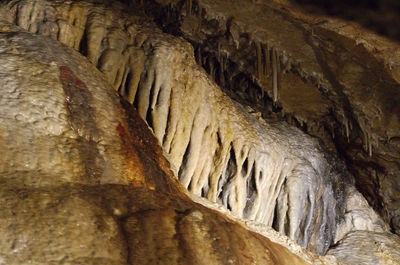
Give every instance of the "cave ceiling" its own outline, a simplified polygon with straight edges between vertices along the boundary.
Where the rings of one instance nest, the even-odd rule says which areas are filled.
[[[105,201],[114,193],[125,192],[129,200],[150,201],[139,210],[135,209],[121,215],[119,209],[101,222],[110,223],[105,230],[122,247],[122,252],[106,244],[97,246],[106,251],[103,261],[132,264],[137,260],[153,263],[148,253],[133,250],[141,239],[149,252],[160,247],[149,242],[158,236],[146,221],[165,231],[167,247],[179,252],[164,259],[165,264],[200,260],[198,250],[206,249],[208,261],[218,259],[225,265],[224,257],[231,255],[238,262],[246,263],[245,252],[256,260],[278,264],[286,262],[273,254],[282,251],[290,262],[302,262],[274,245],[259,240],[258,236],[231,224],[224,226],[224,217],[213,218],[213,213],[193,205],[188,197],[237,218],[256,231],[272,227],[301,246],[319,255],[330,254],[349,264],[399,261],[399,238],[395,235],[400,233],[400,50],[395,29],[370,28],[361,21],[354,21],[300,1],[163,0],[139,1],[78,1],[10,0],[0,2],[2,79],[1,115],[0,146],[9,152],[0,159],[0,173],[12,187],[20,185],[20,181],[35,191],[25,191],[30,204],[44,201],[37,189],[45,187],[45,195],[58,198],[57,191],[103,209],[111,207]],[[288,248],[308,262],[330,264],[329,259],[321,260],[312,254]],[[236,237],[246,249],[232,248],[223,253],[216,250]],[[78,192],[62,188],[46,190],[67,183],[85,185]],[[125,185],[152,192],[144,194],[125,191]],[[107,215],[97,208],[84,216],[89,221],[91,215]],[[231,228],[245,236],[225,236]],[[105,192],[99,204],[93,195],[99,192]],[[117,184],[108,194],[102,185]],[[68,209],[77,202],[67,202],[58,207]],[[254,252],[243,240],[247,237],[255,247]],[[208,248],[215,238],[221,238],[216,247]],[[272,253],[258,256],[263,247]],[[358,244],[373,238],[376,244]],[[138,233],[138,227],[145,229],[149,236]],[[31,254],[33,259],[41,260],[39,252]],[[98,237],[94,227],[88,237]],[[2,190],[6,197],[12,197],[9,190]],[[8,143],[18,138],[12,149]],[[188,243],[199,239],[199,245]],[[28,213],[34,208],[27,204]],[[74,217],[83,209],[77,208]]]
[[[400,99],[400,51],[395,35],[379,36],[373,31],[362,27],[362,22],[324,15],[334,11],[308,13],[298,6],[286,1],[155,1],[147,10],[165,31],[185,38],[193,44],[197,62],[204,67],[214,80],[234,98],[257,109],[265,118],[282,119],[321,139],[328,148],[338,153],[355,177],[357,187],[374,207],[390,222],[397,223],[399,213],[400,153],[399,145],[400,125],[400,111],[398,103]],[[366,13],[385,16],[384,9]],[[393,32],[389,23],[381,32]],[[363,10],[356,7],[349,5],[347,9]]]

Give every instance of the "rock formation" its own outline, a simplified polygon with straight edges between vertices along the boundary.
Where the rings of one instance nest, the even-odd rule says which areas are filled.
[[[1,181],[0,264],[233,264],[259,263],[266,264],[307,264],[321,259],[306,252],[304,261],[284,247],[246,229],[235,221],[191,201],[174,177],[155,139],[134,108],[119,98],[102,74],[83,57],[76,52],[47,37],[35,36],[16,27],[2,22],[0,47],[1,53],[1,145],[3,152],[0,171]]]
[[[329,24],[316,22],[318,43],[312,42],[300,49],[295,46],[305,33],[276,10],[276,6],[262,5],[268,17],[277,20],[264,32],[258,33],[256,23],[263,22],[246,18],[246,13],[261,6],[250,2],[244,12],[237,9],[220,10],[220,6],[213,1],[154,2],[127,6],[119,2],[79,1],[12,0],[0,2],[2,17],[2,82],[0,146],[6,151],[0,162],[4,185],[4,229],[9,231],[3,239],[3,264],[17,264],[27,262],[65,264],[216,264],[251,264],[255,262],[265,264],[335,263],[334,258],[322,259],[301,249],[286,248],[248,230],[232,219],[193,203],[188,196],[211,207],[224,206],[224,212],[244,222],[254,230],[267,231],[270,226],[317,254],[329,253],[350,264],[399,261],[397,238],[389,233],[388,218],[392,218],[392,227],[396,227],[396,210],[384,200],[387,214],[380,218],[354,186],[353,174],[359,165],[350,165],[351,173],[333,151],[345,137],[350,143],[340,150],[349,153],[361,135],[365,137],[363,159],[374,159],[372,169],[382,162],[377,154],[390,150],[394,154],[386,166],[396,164],[396,145],[391,144],[396,137],[396,116],[384,113],[384,119],[393,118],[386,135],[390,140],[386,145],[379,140],[379,132],[373,129],[381,123],[366,123],[371,115],[369,105],[349,96],[343,89],[349,89],[362,81],[361,77],[352,83],[344,76],[342,81],[326,67],[323,53],[334,40],[318,39],[338,31]],[[378,250],[364,253],[352,247],[368,235],[373,235]],[[176,26],[187,40],[162,32],[144,12],[149,7],[154,8],[147,14],[162,14],[156,22],[170,34]],[[381,68],[381,62],[392,64],[384,53],[371,59],[381,60],[367,69]],[[296,128],[295,123],[308,133],[321,137],[324,143]],[[288,12],[291,16],[309,22],[311,18]],[[357,49],[339,53],[360,56]],[[398,70],[385,68],[394,80]],[[396,166],[388,176],[398,177]],[[349,62],[348,71],[359,69]],[[387,84],[389,91],[394,91],[396,85]],[[341,132],[337,126],[340,122],[345,127]],[[398,47],[388,41],[385,47]],[[203,201],[196,196],[207,198],[211,203]],[[279,114],[290,123],[279,120]],[[320,119],[331,119],[325,125]],[[355,183],[359,185],[360,180],[356,174]],[[39,243],[32,247],[34,237]],[[338,140],[331,139],[333,132]],[[21,221],[14,225],[14,218]],[[22,208],[21,213],[12,210]]]
[[[193,44],[197,61],[202,65],[220,86],[232,92],[238,98],[257,108],[266,117],[275,116],[301,128],[305,131],[322,139],[329,148],[336,149],[346,161],[350,171],[355,176],[356,186],[388,223],[392,223],[396,226],[400,209],[398,196],[400,150],[398,142],[400,127],[398,101],[399,101],[400,57],[398,43],[377,35],[355,23],[321,15],[311,15],[285,1],[213,1],[202,0],[182,2],[166,1],[158,1],[148,9],[160,17],[159,24],[165,31],[181,35]]]

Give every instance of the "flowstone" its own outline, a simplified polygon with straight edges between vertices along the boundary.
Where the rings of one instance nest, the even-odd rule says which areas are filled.
[[[139,114],[152,130],[170,163],[173,173],[190,192],[222,205],[238,218],[273,227],[306,248],[323,255],[333,243],[338,241],[350,231],[362,229],[381,232],[386,230],[384,224],[369,208],[367,204],[362,205],[363,219],[368,225],[349,225],[346,220],[356,219],[356,211],[346,211],[357,208],[347,202],[351,193],[360,196],[356,190],[351,189],[351,177],[340,162],[326,152],[316,139],[283,122],[265,121],[254,110],[245,108],[226,95],[221,90],[195,61],[192,46],[182,39],[161,32],[150,22],[125,10],[123,4],[116,4],[111,7],[98,1],[76,2],[72,1],[58,2],[26,0],[22,1],[4,1],[1,6],[11,11],[11,20],[30,32],[49,36],[79,51],[104,74],[109,84],[137,108]],[[116,116],[106,110],[109,102],[101,100],[102,104],[92,104],[103,92],[85,93],[85,88],[89,86],[87,80],[82,82],[76,74],[86,70],[82,67],[78,70],[59,68],[63,90],[67,97],[65,115],[75,117],[67,123],[79,136],[79,150],[86,150],[86,146],[101,143],[101,135],[108,131],[106,126],[97,133],[100,125],[110,122],[116,129],[124,144],[129,146],[131,141],[127,135],[127,125],[110,119]],[[95,148],[93,153],[82,153],[77,156],[85,158],[87,165],[79,171],[81,175],[88,175],[100,183],[105,179],[112,178],[120,159],[103,159],[114,163],[103,162]],[[147,169],[140,167],[127,179],[137,186],[143,186],[153,189],[153,185],[141,177]],[[128,149],[123,150],[128,157],[127,168],[136,163],[141,154]],[[82,108],[86,114],[99,112],[103,115],[93,119],[81,113]],[[114,148],[114,144],[106,145],[105,152]],[[171,218],[175,218],[173,213],[167,213]],[[69,61],[69,57],[61,57],[65,61]],[[168,221],[164,228],[169,231]],[[98,171],[97,163],[103,166]]]
[[[308,264],[316,262],[322,263],[322,259],[303,250],[304,258],[300,258],[285,247],[246,229],[232,219],[193,202],[173,175],[157,141],[133,107],[120,98],[103,76],[88,60],[73,50],[47,37],[36,36],[10,24],[0,23],[0,143],[2,154],[0,161],[0,265],[33,264],[85,264],[89,265],[166,264]]]

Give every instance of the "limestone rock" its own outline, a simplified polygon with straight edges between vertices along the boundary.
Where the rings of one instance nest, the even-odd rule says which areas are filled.
[[[343,165],[316,140],[284,122],[263,119],[261,114],[234,101],[223,92],[195,61],[192,46],[184,39],[163,33],[135,7],[129,10],[120,2],[109,5],[107,1],[79,1],[11,0],[0,2],[0,9],[9,14],[2,17],[30,32],[48,37],[34,37],[9,23],[3,23],[2,61],[5,66],[2,71],[5,96],[1,96],[4,129],[0,130],[0,144],[7,152],[0,160],[0,173],[5,182],[19,187],[23,182],[34,195],[35,189],[48,188],[50,193],[57,188],[63,188],[67,197],[79,189],[90,194],[103,193],[99,210],[84,212],[82,223],[88,238],[95,238],[105,221],[105,234],[113,243],[87,246],[100,249],[81,259],[81,252],[71,247],[72,257],[48,256],[56,262],[115,263],[152,263],[170,264],[191,262],[208,264],[217,262],[246,264],[251,262],[290,264],[303,261],[282,248],[244,229],[229,218],[192,204],[174,176],[194,195],[202,196],[225,207],[232,216],[260,226],[271,226],[312,251],[324,254],[332,243],[347,239],[351,231],[364,230],[381,233],[384,243],[387,227],[352,185],[352,177]],[[242,39],[243,21],[232,20],[224,24],[206,30],[227,30],[235,46],[255,47],[257,66],[248,73],[258,75],[252,82],[261,82],[261,100],[268,100],[266,93],[272,98],[272,107],[299,107],[298,120],[310,125],[308,114],[317,113],[316,120],[325,117],[331,99],[319,95],[320,83],[329,87],[319,73],[325,69],[310,56],[303,67],[291,60],[313,52],[308,46],[298,50],[291,44],[285,44],[295,55],[260,40]],[[225,45],[217,43],[218,65],[200,54],[196,54],[197,61],[204,65],[205,60],[212,77],[223,86],[239,80],[226,82],[225,72],[240,74],[246,64],[233,70]],[[285,86],[296,84],[303,77],[306,103],[296,104],[298,95],[292,95],[293,102],[281,96]],[[192,29],[195,22],[191,1],[187,1],[185,15],[189,21],[182,24],[182,29]],[[80,210],[72,211],[68,208],[82,197],[72,195],[72,200],[62,212],[71,212],[72,223]],[[39,250],[30,254],[23,250],[21,255],[40,263]],[[128,195],[115,196],[112,207],[103,202],[119,191]],[[240,62],[252,59],[239,53],[231,57]],[[56,43],[51,38],[80,52],[88,61],[71,50]],[[351,124],[344,115],[345,134],[349,134]],[[329,261],[306,257],[305,260],[314,263]],[[216,5],[207,19],[221,12]],[[106,217],[90,225],[88,220],[95,220],[99,214]],[[87,207],[98,204],[94,194]],[[270,90],[262,86],[269,78],[272,85]],[[42,201],[41,196],[32,195],[33,203]],[[370,151],[372,142],[368,135],[365,143]],[[40,239],[52,236],[43,230]],[[191,38],[197,32],[186,33],[185,38]],[[111,87],[126,99],[121,101]],[[153,139],[141,117],[154,134]],[[273,28],[271,32],[278,35],[279,28]],[[234,240],[239,246],[227,246]],[[283,73],[288,73],[288,79],[281,78]],[[6,253],[6,259],[17,263]],[[51,219],[65,218],[56,214]],[[11,141],[17,142],[15,146],[9,147]],[[34,217],[39,221],[45,214]],[[59,228],[58,221],[50,221]],[[237,82],[246,89],[246,83]],[[267,12],[272,18],[275,12]]]
[[[175,178],[156,140],[132,106],[120,99],[101,73],[90,62],[73,50],[56,42],[49,37],[35,36],[12,25],[1,22],[0,45],[0,143],[2,150],[0,165],[0,264],[173,264],[240,264],[251,263],[274,264],[309,264],[292,253],[288,249],[244,228],[221,214],[192,202]]]
[[[116,4],[111,8],[99,2],[58,2],[26,0],[17,2],[4,2],[3,7],[10,8],[12,21],[33,33],[47,35],[81,52],[104,73],[108,80],[120,94],[136,106],[141,116],[152,129],[170,162],[173,170],[185,187],[195,194],[203,196],[228,208],[235,216],[271,226],[299,243],[319,253],[324,253],[335,238],[339,240],[348,230],[361,229],[358,225],[340,227],[342,232],[335,236],[338,222],[346,210],[346,194],[345,179],[351,178],[334,159],[327,156],[316,141],[284,123],[264,121],[227,97],[194,62],[192,46],[181,39],[162,33],[150,22],[125,11],[123,5]],[[90,140],[95,122],[78,115],[72,121],[72,127],[87,133]],[[271,69],[274,76],[281,67],[277,60],[285,59],[274,47],[271,53],[274,57],[272,66],[264,65],[265,71]],[[233,21],[229,30],[236,36],[237,25]],[[107,173],[113,172],[113,165],[103,165]],[[89,96],[81,92],[83,101],[90,101]],[[79,112],[73,109],[76,104],[72,102],[68,112]],[[124,135],[124,125],[118,129]],[[307,63],[307,67],[318,67],[314,65]],[[91,113],[90,107],[84,112]],[[368,218],[365,222],[374,223]],[[381,229],[379,225],[373,229]]]
[[[400,48],[398,43],[363,28],[357,23],[323,15],[306,13],[290,1],[221,1],[199,0],[192,4],[190,0],[180,4],[169,1],[159,2],[158,8],[148,6],[148,12],[154,11],[155,16],[160,17],[160,24],[165,30],[174,34],[177,32],[194,45],[197,62],[204,67],[217,83],[243,102],[257,108],[265,116],[283,118],[305,131],[322,139],[331,150],[337,149],[345,158],[351,172],[355,177],[357,187],[367,199],[388,223],[398,224],[395,217],[399,215],[400,173],[400,156],[399,141],[400,124],[399,107],[397,103],[400,99]],[[332,2],[334,6],[341,3]],[[376,15],[382,18],[386,15]]]
[[[399,238],[395,235],[387,233],[381,233],[366,231],[356,231],[348,234],[343,240],[338,243],[336,247],[332,248],[328,253],[336,256],[340,260],[346,264],[352,265],[359,264],[365,265],[374,264],[385,264],[392,265],[400,263],[400,251],[398,247],[400,243]]]
[[[10,6],[18,25],[34,33],[40,33],[36,29],[48,26],[49,21],[62,21],[66,31],[59,27],[57,40],[76,49],[86,47],[84,51],[91,62],[99,68],[118,91],[137,107],[139,113],[152,129],[170,162],[173,170],[185,188],[193,193],[223,205],[238,217],[275,227],[303,246],[322,254],[326,252],[335,235],[337,217],[340,213],[344,199],[337,193],[343,184],[339,173],[332,169],[316,141],[284,123],[268,123],[253,116],[223,93],[194,61],[192,48],[187,42],[153,29],[144,23],[134,23],[119,5],[111,9],[98,3],[89,2],[85,5],[72,2],[22,1],[13,5],[11,0]],[[89,123],[84,118],[77,121],[78,125]],[[32,20],[29,12],[39,14]],[[53,10],[47,16],[45,10]]]
[[[382,233],[390,230],[387,225],[382,218],[381,219],[373,209],[369,207],[366,200],[360,193],[356,191],[354,187],[349,187],[346,192],[347,192],[346,211],[343,219],[338,226],[335,237],[334,243],[336,243],[340,240],[344,238],[349,232],[361,230],[364,231],[378,232]]]

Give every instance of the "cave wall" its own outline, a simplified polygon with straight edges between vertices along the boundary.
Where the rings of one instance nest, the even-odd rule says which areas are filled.
[[[40,1],[25,1],[11,6],[16,23],[34,33],[49,33],[55,29],[50,36],[75,49],[84,49],[90,61],[102,71],[117,90],[136,106],[141,117],[147,121],[167,156],[175,173],[186,188],[193,193],[223,205],[236,216],[270,226],[274,225],[276,229],[304,246],[318,253],[325,253],[335,238],[337,223],[344,215],[345,193],[344,178],[338,170],[327,163],[330,158],[325,158],[316,141],[282,123],[266,123],[255,115],[250,114],[224,94],[220,90],[197,65],[193,57],[193,51],[189,43],[137,23],[124,19],[123,12],[111,11],[102,5],[82,5],[78,2],[58,4]],[[79,125],[89,123],[84,119],[78,121]]]
[[[194,45],[197,62],[202,65],[218,84],[239,101],[255,108],[262,113],[264,118],[282,119],[308,133],[321,139],[330,150],[337,151],[355,177],[356,186],[387,222],[392,224],[393,232],[398,229],[400,157],[398,141],[400,128],[399,110],[400,50],[397,42],[378,35],[354,22],[321,14],[307,13],[301,8],[286,1],[239,1],[235,2],[197,1],[151,1],[144,6],[166,32],[184,37]]]
[[[301,264],[324,263],[323,259],[303,250],[298,251],[302,258],[294,254],[289,249],[247,229],[243,225],[224,215],[193,202],[174,176],[157,140],[133,107],[118,95],[104,76],[84,56],[48,37],[34,35],[7,22],[0,21],[0,85],[1,89],[0,144],[3,154],[0,161],[0,232],[0,264],[191,264],[246,264],[251,263],[274,264]]]
[[[286,119],[304,130],[314,123],[300,117],[316,112],[315,105],[331,105],[329,98],[314,94],[323,89],[323,81],[317,74],[307,75],[307,67],[318,69],[321,65],[306,64],[305,70],[297,63],[289,60],[286,51],[251,39],[248,35],[243,49],[239,49],[241,43],[232,39],[240,52],[234,56],[252,58],[239,53],[248,48],[255,49],[256,66],[248,59],[248,73],[237,68],[238,81],[231,71],[232,62],[226,47],[217,40],[214,48],[200,47],[191,39],[196,51],[185,40],[161,32],[149,19],[144,18],[140,8],[133,7],[128,13],[125,6],[116,4],[110,5],[91,2],[4,1],[2,8],[9,10],[9,20],[33,33],[48,36],[80,52],[103,73],[108,83],[138,109],[139,114],[151,129],[171,164],[172,170],[186,188],[196,195],[202,196],[221,204],[237,217],[273,227],[299,243],[318,253],[325,253],[332,243],[337,243],[353,230],[381,232],[387,230],[383,221],[372,211],[359,193],[351,187],[352,177],[341,162],[317,141],[284,122],[276,121],[293,104],[286,101],[284,87],[301,82],[299,94],[290,95],[295,102],[303,92],[310,93],[304,97],[312,102],[302,102],[303,106],[310,106],[303,114],[286,113]],[[89,182],[102,183],[113,177],[116,168],[125,172],[126,168],[119,166],[117,158],[99,156],[103,149],[113,148],[114,144],[107,144],[98,151],[86,151],[87,147],[95,145],[106,133],[98,134],[97,130],[98,122],[106,128],[109,112],[104,112],[97,121],[81,113],[92,114],[98,111],[92,107],[93,97],[85,92],[86,87],[69,68],[60,68],[64,92],[67,98],[67,111],[65,115],[73,118],[67,121],[72,130],[78,132],[77,155],[86,164],[80,170],[78,175],[90,176]],[[244,99],[257,104],[245,107],[232,100],[211,80],[210,76],[223,87],[233,84],[232,78],[248,89],[234,95],[241,103]],[[134,176],[124,178],[133,185],[155,189],[155,183],[143,179],[145,168],[134,172]],[[126,136],[126,126],[118,125],[117,130],[124,143],[130,145],[130,140]],[[128,167],[138,163],[134,151],[124,150],[129,158]],[[209,77],[195,62],[193,51],[199,64],[211,72]],[[349,123],[342,133],[349,139],[351,130]],[[166,215],[175,220],[181,218],[167,210]],[[337,142],[327,142],[329,148],[337,147]],[[372,146],[371,141],[366,143],[368,156]],[[175,13],[175,7],[168,6],[168,12]],[[22,152],[18,149],[15,155],[18,161]],[[144,223],[142,219],[134,217],[133,222]],[[106,109],[109,103],[105,102],[99,109]],[[39,167],[46,167],[44,162],[38,162]],[[167,168],[163,159],[157,161]],[[61,171],[69,182],[68,173]],[[54,159],[53,151],[46,154]],[[210,51],[205,57],[202,49]],[[259,86],[263,83],[272,85],[267,87]],[[304,111],[304,107],[298,106],[298,111]],[[239,39],[243,35],[239,26]],[[321,137],[326,140],[326,131]],[[232,20],[229,31],[233,31]],[[21,116],[33,116],[28,113]],[[317,120],[315,128],[320,126]],[[185,38],[192,38],[189,33]]]

